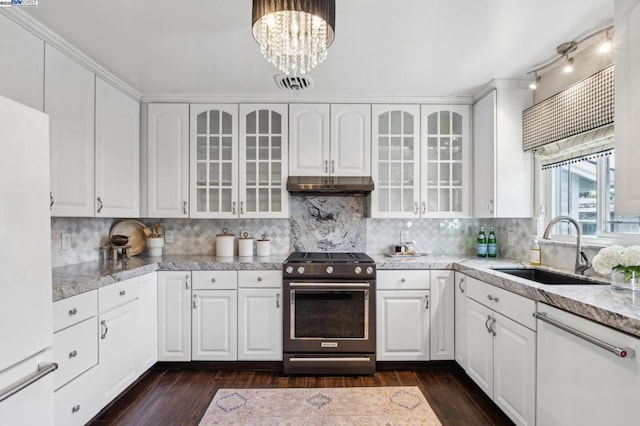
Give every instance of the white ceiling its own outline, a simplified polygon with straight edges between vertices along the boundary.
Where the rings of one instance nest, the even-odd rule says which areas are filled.
[[[334,97],[411,97],[470,96],[493,78],[527,78],[526,74],[534,65],[553,57],[557,44],[577,38],[594,29],[612,23],[614,0],[336,0],[336,38],[325,61],[310,73],[315,85],[305,95]],[[25,8],[27,12],[143,95],[148,97],[259,96],[282,95],[272,79],[278,71],[261,56],[259,48],[251,34],[251,0],[39,0],[39,7]]]

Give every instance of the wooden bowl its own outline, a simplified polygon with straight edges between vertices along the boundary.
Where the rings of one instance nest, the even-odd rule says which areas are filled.
[[[129,237],[124,235],[112,235],[111,238],[111,244],[118,246],[122,246],[127,245],[129,241]]]

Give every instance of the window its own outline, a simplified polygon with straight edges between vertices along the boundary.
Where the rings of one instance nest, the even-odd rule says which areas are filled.
[[[577,219],[583,235],[590,236],[613,237],[640,233],[640,216],[626,216],[616,215],[614,210],[615,192],[615,151],[611,150],[604,153],[584,157],[545,167],[546,195],[550,213],[546,219],[560,215],[567,215]],[[573,231],[567,222],[561,222],[553,229],[554,235],[570,235]]]

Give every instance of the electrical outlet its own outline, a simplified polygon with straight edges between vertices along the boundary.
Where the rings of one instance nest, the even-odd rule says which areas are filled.
[[[170,244],[174,243],[174,231],[165,231],[165,242],[166,244]]]
[[[69,233],[62,233],[61,236],[61,250],[71,250],[70,235]]]
[[[509,231],[507,234],[508,247],[509,246],[514,246],[514,235],[512,231]]]

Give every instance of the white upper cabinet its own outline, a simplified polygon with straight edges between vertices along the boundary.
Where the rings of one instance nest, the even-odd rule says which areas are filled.
[[[95,78],[93,73],[47,44],[45,51],[45,99],[44,112],[50,116],[50,144],[51,216],[78,217],[94,217],[94,128]]]
[[[100,78],[96,76],[95,147],[95,177],[96,217],[139,217],[139,205],[140,157],[139,150],[140,133],[139,124],[140,118],[139,103],[110,85]]]
[[[532,104],[532,92],[527,88],[500,88],[491,91],[475,103],[473,108],[474,120],[474,165],[473,169],[474,216],[482,218],[489,217],[531,217],[533,213],[533,158],[531,152],[523,152],[522,137],[522,112]]]
[[[329,173],[335,176],[371,176],[371,106],[367,104],[331,104],[331,145],[330,150]]]
[[[640,129],[640,74],[640,0],[614,0],[615,18],[615,134],[616,163],[615,178],[615,213],[619,215],[640,215],[640,187],[637,183],[640,178],[640,169],[636,166],[640,156],[640,144],[636,143]]]
[[[421,110],[421,130],[422,134],[421,165],[421,201],[420,210],[422,217],[469,217],[470,179],[471,153],[470,148],[470,108],[466,105],[422,105]]]
[[[238,218],[238,106],[234,104],[202,104],[190,106],[190,193],[191,205],[190,214],[192,218]]]
[[[141,214],[146,217],[159,218],[185,218],[189,216],[189,108],[188,104],[149,104],[147,111],[147,126],[146,155],[141,159],[146,165],[146,192],[143,202],[146,207]]]
[[[420,107],[416,105],[372,105],[373,124],[372,175],[375,185],[375,190],[371,193],[372,217],[389,218],[419,217],[420,189]]]
[[[239,176],[239,212],[240,218],[288,218],[288,195],[286,189],[286,181],[288,173],[288,109],[286,104],[276,105],[261,105],[241,104],[240,109]]]
[[[45,45],[43,41],[4,15],[0,14],[0,57],[3,65],[0,69],[0,95],[9,98],[43,112],[44,74],[44,53]]]
[[[289,163],[289,174],[293,176],[369,176],[371,172],[371,123],[371,108],[369,104],[289,104],[290,119],[289,123],[291,139]]]

